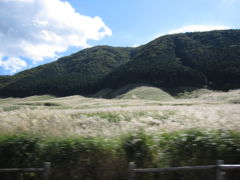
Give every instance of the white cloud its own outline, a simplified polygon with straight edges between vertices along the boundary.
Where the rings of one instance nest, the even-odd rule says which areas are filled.
[[[100,17],[91,17],[80,14],[66,1],[56,0],[0,0],[0,37],[1,41],[0,48],[0,53],[5,57],[22,57],[30,59],[34,61],[41,61],[48,57],[55,57],[57,53],[66,51],[71,46],[88,47],[87,41],[91,39],[94,40],[98,40],[108,35],[112,34],[111,30],[107,27]]]
[[[169,34],[181,33],[188,32],[201,32],[205,31],[218,30],[230,29],[230,27],[223,25],[188,25],[190,26],[185,26],[180,28],[169,31],[168,35]]]
[[[134,44],[132,47],[136,48],[137,47],[142,46],[138,44]]]
[[[19,58],[14,57],[10,57],[12,58],[9,58],[5,60],[0,59],[0,66],[1,66],[6,70],[10,71],[11,74],[15,73],[23,68],[27,66],[27,63],[23,60]]]

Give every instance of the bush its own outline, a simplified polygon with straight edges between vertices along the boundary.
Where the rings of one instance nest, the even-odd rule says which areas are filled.
[[[117,151],[117,146],[106,140],[99,138],[90,138],[86,137],[74,138],[38,138],[26,134],[24,135],[14,135],[12,136],[0,135],[0,168],[14,168],[37,167],[42,167],[42,163],[48,161],[52,163],[51,178],[53,180],[72,180],[76,179],[81,180],[108,180],[112,179],[119,180],[126,179],[127,175],[127,162],[125,161],[124,154],[119,148]],[[0,180],[33,180],[42,179],[41,176],[34,173],[0,173]]]
[[[44,159],[53,163],[53,170],[52,175],[53,179],[69,179],[92,180],[97,180],[118,179],[120,180],[123,175],[121,170],[126,169],[126,164],[121,158],[121,152],[117,153],[111,145],[107,142],[100,139],[86,138],[71,138],[67,139],[59,139],[53,140],[46,142],[44,150]],[[124,165],[121,164],[124,163]]]
[[[38,144],[39,139],[37,137],[24,135],[11,135],[7,136],[1,136],[0,139],[0,168],[9,168],[30,167],[42,166],[42,164],[39,164],[39,154],[41,150],[40,151],[39,142]],[[19,174],[13,173],[2,173],[1,175],[0,173],[1,180],[6,178],[8,180],[18,180],[16,179],[22,180],[35,179],[40,176],[33,173],[23,173]]]
[[[182,131],[174,133],[169,133],[162,135],[160,142],[160,146],[164,154],[165,154],[164,159],[170,166],[182,166],[203,165],[211,165],[216,164],[216,160],[224,160],[226,164],[240,164],[240,132],[225,131],[221,131],[209,132],[193,129],[194,130]],[[182,174],[181,179],[197,179],[215,179],[215,173],[211,172],[204,171],[199,173],[185,173],[185,175]],[[227,179],[233,179],[237,178],[239,173],[233,172],[228,172],[226,178]]]
[[[6,135],[0,135],[0,168],[5,168],[42,167],[42,163],[46,161],[52,162],[52,169],[51,180],[72,180],[76,179],[81,180],[127,180],[127,172],[128,162],[132,161],[136,162],[138,168],[157,167],[185,166],[200,165],[208,165],[215,164],[218,159],[224,160],[226,164],[240,164],[240,133],[229,131],[206,131],[193,129],[191,130],[174,132],[157,135],[151,135],[147,134],[142,131],[138,133],[124,135],[123,137],[110,138],[106,139],[99,137],[71,137],[66,138],[60,137],[39,137],[28,134]],[[211,180],[215,179],[215,171],[198,171],[200,172],[169,173],[141,174],[137,175],[136,179],[141,180],[158,180],[156,179],[169,180],[177,179],[186,180],[198,180],[202,179]],[[18,174],[14,173],[0,173],[0,180],[36,180],[41,179],[41,176],[31,173]],[[227,180],[232,180],[239,179],[239,173],[236,171],[229,171],[226,175]]]

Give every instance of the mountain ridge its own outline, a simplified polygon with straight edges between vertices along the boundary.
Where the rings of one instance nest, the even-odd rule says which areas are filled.
[[[20,72],[12,76],[0,76],[0,96],[25,96],[45,94],[51,94],[61,96],[78,94],[85,95],[93,94],[102,89],[110,88],[115,89],[128,84],[137,83],[142,83],[161,88],[170,89],[184,87],[192,87],[196,88],[207,87],[211,89],[229,90],[230,89],[240,88],[240,30],[220,30],[216,31],[174,34],[162,36],[144,45],[135,48],[125,47],[98,46],[82,50],[69,56],[59,58],[57,61]]]

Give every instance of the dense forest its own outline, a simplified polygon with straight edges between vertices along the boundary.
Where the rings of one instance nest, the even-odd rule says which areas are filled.
[[[226,90],[240,88],[240,30],[222,30],[218,31],[186,33],[162,36],[146,44],[136,48],[130,48],[103,46],[98,46],[82,50],[69,56],[61,58],[54,62],[21,72],[11,76],[0,76],[0,96],[25,96],[41,94],[51,94],[61,96],[77,94],[86,95],[92,94],[102,89],[108,88],[115,89],[131,83],[143,83],[158,87],[165,89],[197,88],[206,87],[211,89]]]

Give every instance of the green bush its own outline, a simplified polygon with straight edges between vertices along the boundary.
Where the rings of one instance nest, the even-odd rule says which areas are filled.
[[[122,139],[122,146],[125,152],[127,161],[130,162],[135,162],[137,167],[144,168],[157,166],[157,162],[154,161],[157,160],[156,155],[156,153],[154,147],[154,143],[152,137],[153,136],[148,135],[143,132],[141,132],[134,134],[130,134]],[[155,175],[153,174],[147,174],[143,176],[141,174],[137,174],[135,179],[141,180],[145,180],[154,179]]]
[[[40,165],[39,162],[39,153],[41,152],[38,141],[40,140],[36,137],[23,135],[10,135],[8,136],[1,136],[0,139],[0,168],[8,168],[29,167],[35,167]],[[19,174],[13,173],[2,173],[1,175],[0,173],[1,180],[6,178],[8,180],[18,180],[16,179],[22,180],[35,179],[40,176],[35,175],[37,174],[29,173],[23,173]]]
[[[122,172],[117,169],[126,169],[126,164],[124,161],[124,165],[122,168],[121,152],[117,153],[114,149],[108,148],[112,146],[107,142],[102,140],[90,138],[70,138],[68,139],[61,139],[53,140],[46,142],[43,155],[45,160],[49,161],[53,163],[53,169],[52,176],[56,179],[70,179],[93,180],[122,179]]]
[[[138,167],[149,167],[149,165],[151,166],[154,160],[153,154],[153,150],[150,148],[153,146],[153,142],[151,136],[145,134],[140,132],[140,133],[135,134],[131,134],[124,138],[123,141],[123,148],[126,154],[126,159],[127,157],[128,162],[134,161]]]
[[[211,165],[216,164],[216,160],[224,160],[226,164],[240,164],[240,132],[224,131],[220,131],[210,132],[193,129],[194,130],[182,131],[174,133],[168,133],[161,136],[160,144],[159,144],[164,154],[164,161],[167,161],[168,166],[178,166],[207,165]],[[185,173],[185,175],[182,174],[181,179],[197,179],[215,179],[215,174],[212,172],[203,171],[198,173]],[[237,174],[234,172],[230,172],[226,174],[226,179],[233,179],[237,177],[239,173]]]
[[[142,131],[138,133],[130,133],[121,137],[110,138],[92,137],[71,137],[66,138],[60,137],[44,137],[28,134],[4,135],[0,135],[0,168],[5,168],[42,167],[42,163],[47,161],[52,162],[52,167],[51,180],[58,180],[127,180],[127,172],[128,162],[132,161],[136,162],[138,168],[157,167],[185,166],[200,165],[208,165],[215,164],[218,159],[224,160],[226,164],[240,164],[240,133],[229,131],[206,131],[193,129],[189,130],[167,133],[156,135],[150,135]],[[173,180],[177,179],[186,180],[198,180],[202,179],[211,180],[215,179],[215,171],[201,171],[197,172],[145,174],[140,174],[136,176],[136,180]],[[0,180],[40,180],[41,176],[31,173],[18,174],[14,173],[0,173]],[[239,179],[239,173],[236,171],[229,171],[226,175],[226,180]]]

